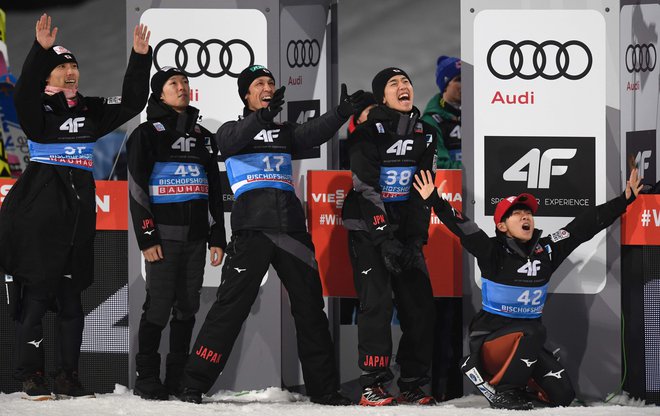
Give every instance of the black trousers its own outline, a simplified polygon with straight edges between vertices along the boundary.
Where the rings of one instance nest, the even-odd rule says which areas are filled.
[[[138,336],[138,355],[152,355],[158,352],[162,331],[170,320],[170,353],[188,354],[195,320],[195,315],[199,309],[200,303],[200,292],[203,282],[203,278],[206,255],[206,243],[202,241],[186,242],[181,241],[163,240],[161,244],[164,259],[156,262],[145,262],[146,276],[146,297],[143,308]]]
[[[208,314],[196,340],[185,370],[183,386],[195,388],[204,392],[208,391],[224,368],[243,323],[247,317],[259,291],[261,282],[271,263],[288,292],[297,335],[297,346],[307,393],[311,396],[327,394],[338,390],[339,386],[332,342],[325,313],[320,280],[311,237],[308,233],[272,233],[257,231],[235,231],[227,248],[222,274],[222,282],[217,292],[217,297]]]
[[[48,288],[33,286],[23,285],[20,303],[20,310],[16,324],[16,346],[17,358],[14,376],[22,380],[37,372],[45,373],[45,361],[42,319],[49,309],[54,310],[56,314],[57,335],[55,354],[55,365],[58,370],[77,371],[78,367],[84,322],[84,316],[81,303],[81,293],[75,286],[70,278],[61,277],[59,283]]]
[[[482,369],[493,377],[489,381],[494,385],[497,391],[513,388],[523,388],[529,385],[538,390],[540,399],[546,401],[555,406],[568,406],[576,396],[569,377],[564,368],[554,356],[544,346],[546,339],[546,330],[539,320],[509,319],[510,323],[487,334],[477,332],[471,336],[470,343],[471,354],[478,355]]]
[[[360,302],[357,321],[358,327],[358,364],[365,374],[360,377],[360,383],[365,386],[381,381],[392,379],[389,367],[392,350],[391,322],[394,304],[396,304],[402,332],[396,358],[401,370],[401,378],[424,380],[421,384],[428,381],[429,372],[432,363],[433,333],[435,314],[432,289],[427,268],[423,261],[416,262],[415,266],[395,276],[387,271],[381,257],[379,249],[372,242],[368,233],[361,231],[349,231],[349,251],[352,264],[355,286]]]

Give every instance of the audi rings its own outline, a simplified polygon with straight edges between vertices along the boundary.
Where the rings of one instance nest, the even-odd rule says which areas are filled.
[[[625,62],[626,68],[629,73],[638,72],[649,72],[654,70],[657,60],[656,47],[652,44],[638,44],[632,45],[632,44],[627,47],[625,54]]]
[[[227,41],[216,39],[211,39],[203,42],[197,39],[189,39],[181,41],[171,38],[167,38],[158,43],[154,49],[153,58],[155,68],[159,70],[164,66],[173,66],[179,69],[188,77],[197,77],[203,75],[216,78],[226,75],[237,78],[243,69],[254,64],[254,52],[248,43],[240,39],[234,39]],[[172,45],[176,47],[173,55],[162,56],[158,53],[164,54],[161,48],[167,45]],[[247,56],[249,61],[237,62],[234,55],[242,55]],[[159,59],[164,60],[165,58],[169,61],[173,58],[174,62],[170,62],[165,65],[160,66]],[[196,66],[188,59],[196,55]],[[217,55],[217,64],[214,57],[217,48]]]
[[[562,43],[555,40],[548,40],[540,43],[530,40],[524,40],[517,43],[509,40],[501,40],[492,45],[487,54],[487,64],[490,71],[495,77],[504,80],[512,79],[517,76],[522,79],[529,80],[539,77],[548,80],[554,80],[562,77],[572,80],[579,80],[588,74],[593,64],[593,56],[586,44],[577,40],[572,40]],[[497,64],[493,62],[493,54],[501,47],[510,49],[508,65],[500,64],[504,60],[499,59]],[[548,54],[552,53],[555,48],[555,67],[553,70],[548,64]],[[533,53],[528,52],[526,47],[533,47]],[[533,70],[529,67],[530,59]],[[523,73],[523,67],[528,70]]]
[[[288,42],[286,55],[287,57],[287,62],[290,68],[317,66],[319,62],[321,53],[319,42],[315,39],[310,40],[292,40]]]

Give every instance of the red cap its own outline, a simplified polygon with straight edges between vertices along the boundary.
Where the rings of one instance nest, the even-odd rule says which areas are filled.
[[[538,203],[535,197],[528,193],[523,193],[517,196],[510,196],[501,200],[497,205],[495,211],[494,216],[494,220],[495,224],[500,223],[502,218],[511,207],[517,204],[525,205],[535,214],[538,208]]]

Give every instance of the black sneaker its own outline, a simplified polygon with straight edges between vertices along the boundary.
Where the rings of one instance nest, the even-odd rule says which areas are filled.
[[[489,400],[491,408],[514,410],[530,410],[535,409],[533,405],[525,396],[523,391],[518,389],[511,389],[495,393]]]
[[[186,402],[198,404],[202,403],[202,391],[193,388],[184,387],[180,394],[177,396],[181,401]]]
[[[347,398],[338,392],[334,392],[325,395],[315,396],[310,396],[311,402],[323,405],[336,406],[349,406],[354,404],[351,400]]]
[[[436,405],[436,400],[432,396],[427,394],[418,386],[409,390],[402,391],[396,401],[401,404],[426,405]]]
[[[58,399],[79,398],[95,398],[95,394],[83,388],[79,380],[77,371],[68,371],[62,370],[57,375],[54,380],[53,392]]]
[[[378,383],[373,385],[369,386],[363,388],[363,392],[360,399],[359,405],[366,406],[392,406],[397,405],[397,401],[393,397],[385,388],[382,384]]]
[[[29,400],[35,401],[39,401],[50,400],[54,398],[44,379],[43,373],[37,372],[34,374],[29,376],[24,380],[22,384],[23,390],[23,398]]]
[[[160,379],[154,376],[136,379],[135,386],[133,392],[133,394],[138,396],[146,400],[169,400],[169,393],[167,388],[162,384]]]

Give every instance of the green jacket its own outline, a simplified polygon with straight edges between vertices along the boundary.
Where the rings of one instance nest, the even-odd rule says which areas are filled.
[[[461,129],[460,110],[454,108],[442,100],[440,94],[435,94],[428,103],[422,117],[422,120],[432,125],[438,132],[437,148],[436,152],[437,156],[437,168],[444,169],[462,169],[461,156]]]

